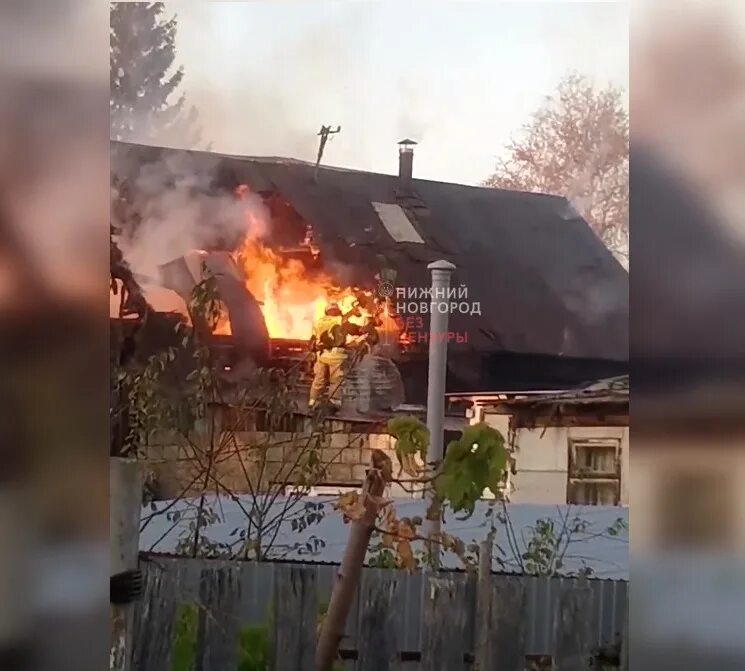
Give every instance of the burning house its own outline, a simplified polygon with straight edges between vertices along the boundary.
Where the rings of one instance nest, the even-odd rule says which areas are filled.
[[[450,315],[448,355],[447,392],[467,393],[499,388],[522,390],[568,388],[589,380],[627,373],[628,353],[628,275],[565,198],[420,180],[413,175],[413,142],[401,143],[398,174],[386,175],[314,165],[293,159],[241,157],[112,142],[112,175],[120,232],[119,244],[148,305],[156,311],[187,314],[186,302],[205,265],[216,272],[224,313],[212,336],[228,374],[239,374],[240,367],[303,357],[314,322],[330,301],[338,301],[344,311],[355,305],[378,319],[380,342],[346,395],[356,412],[390,411],[401,404],[424,405],[426,397],[429,326],[428,263],[442,258],[456,265],[453,294],[459,306]],[[112,297],[112,319],[127,319],[127,308]]]

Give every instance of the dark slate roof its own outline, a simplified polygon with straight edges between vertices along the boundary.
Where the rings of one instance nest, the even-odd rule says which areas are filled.
[[[229,188],[245,182],[256,192],[279,192],[314,228],[316,241],[324,253],[353,266],[360,280],[369,284],[378,268],[374,260],[381,253],[398,272],[397,286],[429,287],[428,262],[443,258],[457,265],[453,283],[468,286],[468,300],[481,302],[481,315],[451,314],[450,330],[469,333],[468,344],[452,344],[453,350],[462,352],[531,354],[623,362],[628,360],[628,274],[564,198],[416,179],[412,181],[414,199],[402,194],[397,176],[327,167],[320,168],[317,182],[313,181],[314,165],[290,159],[242,157],[112,143],[112,169],[132,172],[141,165],[176,153],[214,170],[216,184]],[[387,232],[371,202],[401,204],[425,244],[396,242]]]

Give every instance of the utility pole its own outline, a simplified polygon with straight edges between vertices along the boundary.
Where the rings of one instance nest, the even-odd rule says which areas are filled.
[[[447,354],[448,312],[439,310],[440,305],[445,305],[449,309],[447,297],[452,272],[457,268],[446,260],[440,260],[427,265],[432,275],[430,315],[429,358],[427,404],[427,427],[429,431],[429,445],[427,455],[427,462],[430,467],[439,465],[443,458],[444,447],[443,442]],[[441,510],[436,498],[434,487],[430,485],[427,492],[428,504],[426,526],[427,538],[432,539],[441,532]],[[439,544],[430,541],[428,548],[433,568],[439,568],[440,558]]]
[[[318,176],[318,172],[320,164],[325,147],[330,135],[336,134],[340,132],[341,128],[339,125],[334,130],[330,125],[328,126],[322,125],[318,134],[320,138],[318,153],[314,171],[314,182],[317,182]]]

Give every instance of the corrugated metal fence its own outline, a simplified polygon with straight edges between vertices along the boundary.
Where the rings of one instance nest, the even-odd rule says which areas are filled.
[[[246,625],[259,625],[278,620],[278,610],[287,606],[285,597],[288,581],[301,580],[308,583],[318,613],[328,601],[337,568],[333,565],[228,562],[154,557],[145,562],[146,592],[136,617],[137,629],[133,667],[139,671],[171,671],[170,648],[176,614],[180,604],[197,604],[208,629],[211,622],[229,653],[219,653],[210,663],[204,659],[194,667],[206,671],[232,671],[238,667],[229,650],[237,649],[238,631]],[[594,650],[618,641],[624,630],[628,595],[626,582],[494,575],[489,578],[497,609],[504,608],[504,595],[520,595],[509,613],[496,614],[512,627],[518,622],[520,633],[517,653],[526,669],[525,660],[542,655],[561,658],[563,648],[580,645],[579,659],[589,660]],[[426,648],[439,617],[452,629],[457,611],[462,613],[463,631],[459,633],[461,668],[472,668],[478,614],[479,588],[476,575],[452,572],[429,574],[365,568],[360,592],[348,618],[346,635],[341,644],[343,663],[339,668],[360,670],[369,668],[360,657],[370,618],[368,595],[388,590],[387,608],[395,615],[395,651],[400,668],[409,670],[451,668],[425,665]],[[444,585],[449,587],[452,601],[446,604],[436,594]],[[291,668],[306,671],[305,665],[295,667],[271,666],[272,670]],[[200,632],[198,647],[205,647],[205,632]],[[567,669],[593,668],[586,661],[587,666],[563,665]],[[581,625],[582,632],[561,630]]]

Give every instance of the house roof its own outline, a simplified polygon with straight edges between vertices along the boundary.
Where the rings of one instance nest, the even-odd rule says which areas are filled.
[[[131,174],[144,164],[177,156],[212,169],[217,188],[231,188],[243,182],[256,192],[278,192],[314,228],[314,239],[325,256],[352,267],[358,281],[371,283],[382,255],[397,272],[396,286],[408,291],[428,288],[431,282],[427,264],[442,258],[457,265],[452,283],[466,286],[468,303],[480,303],[480,314],[451,313],[449,330],[468,334],[468,343],[450,342],[450,351],[531,354],[624,362],[628,360],[628,275],[565,198],[415,179],[411,182],[413,194],[401,192],[397,176],[321,166],[316,181],[312,164],[290,159],[244,157],[143,146],[112,142],[112,170]],[[423,242],[396,242],[373,204],[398,204]]]
[[[505,405],[551,405],[557,403],[583,404],[588,403],[629,403],[629,376],[625,375],[598,381],[579,389],[570,390],[539,395],[534,395],[509,399],[501,402]]]
[[[623,375],[597,381],[579,388],[562,391],[515,395],[511,397],[507,396],[497,399],[487,399],[483,405],[489,405],[499,412],[500,410],[508,414],[518,409],[532,408],[537,409],[556,406],[599,405],[613,404],[615,406],[629,404],[629,375]],[[478,399],[479,395],[474,393],[473,398]]]

